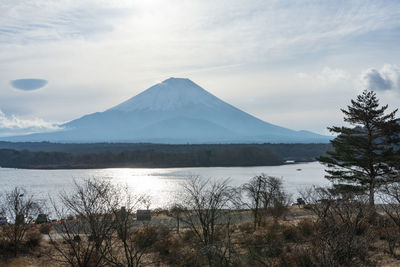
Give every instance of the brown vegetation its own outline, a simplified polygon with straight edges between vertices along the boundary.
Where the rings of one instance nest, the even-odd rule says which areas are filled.
[[[266,188],[259,210],[263,217],[258,217],[254,228],[254,209],[243,209],[240,189],[229,186],[228,181],[205,181],[194,177],[184,187],[186,193],[181,203],[177,203],[170,211],[160,211],[160,216],[171,215],[165,224],[154,225],[151,221],[138,222],[135,218],[135,210],[142,205],[142,197],[133,197],[123,188],[118,188],[105,181],[89,180],[82,184],[76,184],[74,193],[61,195],[63,207],[54,207],[58,215],[67,218],[53,224],[42,224],[38,226],[28,223],[23,224],[25,230],[17,246],[10,232],[15,226],[13,222],[0,227],[0,266],[25,266],[29,260],[32,266],[248,266],[374,266],[388,264],[400,264],[398,256],[400,228],[397,223],[400,219],[395,209],[399,206],[382,205],[377,209],[382,211],[372,218],[368,208],[368,199],[362,196],[343,199],[335,191],[322,188],[314,188],[303,194],[304,206],[289,207],[286,200],[277,205],[264,205],[268,194],[268,203],[275,203],[285,195],[282,188],[274,186],[272,191]],[[280,210],[284,207],[287,218],[275,215],[283,213],[270,211],[275,207]],[[17,248],[17,256],[13,253]],[[180,220],[179,230],[177,224]]]

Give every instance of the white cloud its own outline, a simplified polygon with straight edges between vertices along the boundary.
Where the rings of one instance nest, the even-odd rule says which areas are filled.
[[[20,118],[14,115],[8,116],[2,111],[0,109],[0,136],[8,136],[13,135],[26,134],[40,132],[53,131],[61,129],[57,124],[50,122],[45,121],[41,119],[36,118],[30,119],[26,119]]]
[[[318,76],[318,79],[324,82],[324,81],[330,83],[328,82],[332,82],[334,83],[339,81],[348,80],[350,77],[350,75],[345,71],[341,69],[334,69],[327,67],[325,67]]]
[[[2,1],[0,4],[0,12],[2,15],[0,19],[0,42],[5,43],[16,43],[24,45],[33,42],[64,41],[70,39],[79,39],[91,36],[101,32],[107,32],[113,30],[113,24],[118,24],[118,18],[123,17],[127,10],[120,6],[113,6],[101,1],[90,1],[68,0],[53,1],[33,0],[29,1],[13,0],[11,1]]]
[[[370,68],[366,70],[361,74],[360,79],[362,86],[366,89],[374,90],[378,91],[393,90],[400,90],[400,66],[396,65],[389,64],[385,64],[380,70],[374,68]]]
[[[315,0],[272,1],[220,0],[193,0],[189,1],[173,0],[124,0],[118,1],[96,0],[60,0],[56,1],[38,0],[0,0],[0,106],[5,110],[15,110],[17,114],[30,114],[48,121],[67,121],[92,112],[101,111],[125,100],[161,80],[174,76],[191,78],[224,100],[239,99],[234,105],[243,105],[247,98],[256,98],[261,94],[278,95],[284,100],[296,102],[293,92],[302,93],[317,103],[329,100],[331,105],[338,109],[343,100],[352,97],[348,73],[358,73],[368,64],[379,66],[389,58],[398,61],[400,2],[395,0],[376,1],[354,0],[323,1]],[[40,77],[49,81],[47,88],[27,94],[11,88],[8,81],[26,77]],[[277,108],[270,109],[269,99],[260,99],[260,115],[278,114],[289,108],[281,99]],[[304,80],[294,79],[294,72],[302,70]],[[323,124],[310,116],[304,119],[316,124]],[[291,127],[298,121],[293,120],[283,126]],[[332,98],[340,93],[342,97],[336,102]],[[326,94],[321,96],[314,93],[322,91]],[[375,38],[380,32],[385,38]],[[294,113],[303,107],[298,105]]]
[[[298,72],[297,74],[296,72],[296,78],[303,79],[309,79],[313,77],[310,75],[310,74],[302,72]]]
[[[363,1],[338,1],[327,8],[318,1],[309,1],[307,5],[302,1],[292,1],[288,4],[283,1],[246,1],[242,0],[226,1],[195,0],[186,2],[174,0],[168,1],[153,0],[139,1],[118,1],[66,0],[52,1],[36,0],[26,1],[10,0],[0,3],[0,29],[1,33],[0,42],[13,43],[24,45],[36,42],[79,40],[91,39],[94,35],[97,42],[103,43],[108,40],[115,44],[123,43],[134,50],[139,51],[140,56],[146,48],[145,55],[153,59],[159,56],[178,59],[189,57],[192,65],[210,63],[215,65],[240,63],[244,60],[252,62],[267,58],[287,57],[310,50],[316,51],[337,46],[338,41],[379,29],[388,29],[400,25],[397,19],[399,6],[395,2],[375,3],[371,2],[367,4]]]
[[[321,84],[327,85],[349,80],[351,76],[345,70],[336,68],[324,67],[320,72],[314,73],[308,73],[300,72],[296,74],[296,78],[307,80]]]

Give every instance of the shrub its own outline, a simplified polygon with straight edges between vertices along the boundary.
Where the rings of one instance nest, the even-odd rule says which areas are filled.
[[[202,266],[201,261],[200,263],[202,257],[198,256],[199,251],[193,245],[193,237],[194,233],[191,231],[184,231],[181,236],[176,234],[165,227],[158,230],[158,237],[157,241],[153,245],[154,252],[158,254],[159,259],[165,264],[169,266]]]
[[[29,259],[25,258],[17,257],[19,258],[16,258],[10,259],[6,261],[1,261],[0,259],[0,266],[5,267],[20,267],[31,266],[31,263]]]
[[[313,255],[313,251],[309,249],[301,248],[296,248],[295,250],[290,253],[287,254],[282,260],[283,266],[287,266],[308,267],[316,267],[321,265],[316,264]]]
[[[276,223],[268,226],[267,229],[255,231],[255,232],[249,235],[245,235],[245,238],[243,244],[244,247],[247,251],[247,259],[248,261],[247,265],[253,265],[258,263],[262,263],[262,265],[271,266],[273,262],[277,261],[283,255],[284,251],[284,245],[280,231],[280,226]]]
[[[41,224],[39,227],[39,229],[40,233],[45,234],[49,234],[51,229],[51,225],[49,224]]]
[[[182,257],[184,256],[181,251],[182,249],[182,241],[177,238],[171,233],[169,233],[169,234],[161,238],[155,243],[153,247],[155,252],[157,252],[160,259],[163,262],[170,265],[176,265],[180,262]]]
[[[27,245],[31,247],[35,247],[39,245],[41,240],[42,240],[42,234],[39,230],[31,228],[26,233],[26,241]]]
[[[254,228],[252,223],[248,222],[244,223],[243,223],[238,226],[240,232],[245,233],[250,233],[254,232]]]
[[[282,232],[282,234],[285,240],[294,242],[298,241],[299,237],[299,235],[298,230],[296,226],[290,225],[291,226],[287,226],[283,227]]]
[[[190,228],[189,230],[183,231],[183,233],[181,237],[182,241],[186,243],[193,243],[195,239],[195,235],[194,230],[193,232]]]
[[[299,233],[303,238],[307,238],[313,235],[315,229],[314,227],[314,223],[310,220],[301,220],[297,225],[297,229]]]
[[[137,231],[134,236],[133,240],[137,247],[141,249],[144,249],[152,246],[157,240],[157,232],[155,228],[150,226],[145,226]]]
[[[314,255],[318,265],[324,265],[327,260],[337,265],[344,266],[359,265],[366,264],[369,260],[369,253],[368,253],[370,245],[373,240],[370,228],[367,224],[359,223],[357,224],[352,220],[342,222],[332,219],[315,224],[316,229],[316,233],[313,237],[312,243],[314,250]]]
[[[275,202],[273,206],[268,208],[267,211],[267,213],[272,215],[275,219],[277,219],[281,217],[285,217],[289,210],[287,202],[289,201],[289,198],[287,196],[286,198],[282,200],[276,201]]]
[[[6,251],[11,249],[11,245],[9,240],[4,234],[1,230],[0,232],[0,251]],[[1,252],[0,254],[2,254]]]
[[[195,250],[191,248],[183,248],[183,250],[181,252],[182,258],[179,259],[180,263],[181,264],[177,264],[177,266],[204,266],[204,264],[201,264],[200,260],[197,254],[196,250]]]
[[[381,240],[385,241],[388,247],[388,251],[392,256],[396,256],[396,250],[399,244],[399,242],[400,238],[398,229],[396,224],[390,219],[386,217],[382,216],[378,216],[375,222],[374,231],[375,236]]]

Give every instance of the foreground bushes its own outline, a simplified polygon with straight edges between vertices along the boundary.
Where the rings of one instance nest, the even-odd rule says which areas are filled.
[[[76,184],[75,193],[61,195],[62,208],[54,207],[55,212],[64,219],[62,224],[42,224],[35,228],[33,224],[23,223],[0,226],[0,257],[9,258],[19,254],[41,256],[56,266],[92,267],[101,266],[193,266],[328,266],[372,266],[378,263],[374,257],[377,252],[396,257],[400,230],[395,221],[395,212],[388,215],[389,210],[381,214],[372,213],[362,196],[357,196],[347,199],[341,199],[327,189],[313,189],[303,196],[307,209],[297,207],[289,208],[287,204],[287,195],[281,193],[281,182],[261,175],[254,185],[265,184],[269,194],[263,193],[263,188],[257,186],[254,197],[262,196],[260,202],[253,202],[250,210],[241,210],[240,192],[225,181],[206,182],[199,179],[193,179],[185,185],[186,193],[180,206],[176,205],[167,212],[159,211],[160,216],[168,215],[170,219],[165,225],[135,221],[135,211],[142,203],[142,197],[133,198],[122,189],[114,187],[106,181],[89,180],[82,184]],[[304,219],[298,220],[293,219],[294,213],[301,213]],[[281,219],[286,215],[293,220]],[[43,241],[43,234],[49,239]],[[15,198],[20,206],[19,198]],[[252,187],[247,185],[246,190]]]
[[[197,237],[190,227],[181,226],[181,230],[178,234],[175,229],[164,226],[156,226],[144,225],[128,233],[126,239],[132,254],[132,261],[128,262],[124,253],[124,243],[115,235],[103,241],[98,248],[93,237],[87,237],[83,236],[78,239],[74,238],[70,241],[55,239],[52,244],[43,240],[43,236],[38,229],[33,227],[27,230],[25,237],[19,247],[19,253],[31,253],[37,250],[52,248],[50,252],[40,252],[51,261],[62,266],[130,266],[154,266],[158,264],[163,264],[167,266],[374,266],[374,261],[372,257],[379,247],[373,245],[382,242],[386,245],[382,251],[390,252],[390,245],[393,239],[389,234],[396,229],[386,227],[383,223],[383,217],[374,222],[366,220],[359,224],[358,216],[351,216],[351,220],[338,223],[336,218],[330,218],[329,223],[317,219],[313,220],[287,221],[269,219],[254,231],[252,221],[233,226],[228,238],[224,233],[224,225],[218,226],[214,244],[206,246],[198,242]],[[3,234],[0,238],[0,247],[1,255],[13,255],[14,245]],[[66,260],[60,261],[61,252],[72,258],[70,264]],[[73,249],[80,251],[79,255],[73,255]],[[58,252],[53,246],[58,246]]]
[[[8,224],[0,229],[0,255],[4,258],[15,257],[16,254],[27,253],[36,249],[40,244],[44,236],[36,229],[34,229],[32,225],[26,232],[21,240],[20,239],[16,245],[16,241],[9,238],[10,234],[9,232],[13,230]]]

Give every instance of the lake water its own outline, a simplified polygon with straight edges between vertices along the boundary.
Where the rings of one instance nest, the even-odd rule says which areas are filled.
[[[15,186],[24,187],[29,193],[35,195],[39,199],[46,201],[48,196],[55,197],[59,192],[64,191],[68,192],[72,190],[74,178],[78,182],[86,178],[95,178],[106,179],[116,184],[128,186],[133,194],[137,194],[145,193],[151,197],[151,204],[150,208],[163,207],[167,206],[178,198],[182,183],[191,176],[198,176],[205,179],[230,179],[230,184],[234,186],[238,186],[247,182],[253,177],[262,173],[269,175],[278,177],[283,179],[285,189],[294,197],[298,196],[298,191],[313,185],[322,186],[330,184],[324,177],[324,166],[315,161],[310,163],[292,164],[277,166],[245,167],[216,167],[182,168],[138,169],[133,168],[107,169],[67,170],[32,170],[22,169],[0,168],[0,191],[7,191],[14,188]]]

